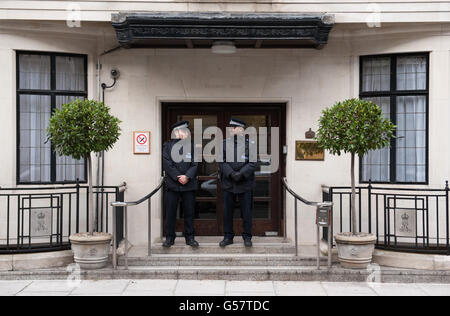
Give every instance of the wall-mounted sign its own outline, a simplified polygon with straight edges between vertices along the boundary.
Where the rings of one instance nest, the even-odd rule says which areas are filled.
[[[303,141],[296,141],[296,160],[314,160],[323,161],[324,159],[324,150],[319,147],[316,141],[312,141],[307,140]]]
[[[133,140],[134,146],[133,148],[134,154],[150,154],[151,152],[150,141],[151,133],[147,131],[135,131],[137,132],[133,132]]]
[[[327,207],[317,207],[316,214],[316,224],[319,226],[323,227],[327,227],[331,226],[331,208]]]

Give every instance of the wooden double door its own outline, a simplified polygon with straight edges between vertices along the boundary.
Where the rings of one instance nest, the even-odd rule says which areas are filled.
[[[258,131],[260,127],[267,127],[267,135],[258,135],[258,143],[261,137],[267,137],[268,153],[274,152],[273,146],[277,146],[279,157],[279,169],[274,173],[268,172],[261,167],[270,163],[270,157],[258,151],[258,168],[256,172],[256,186],[254,191],[253,224],[253,235],[258,236],[274,236],[281,235],[282,205],[281,177],[284,169],[283,149],[285,136],[284,128],[285,104],[260,104],[234,103],[230,104],[206,103],[163,103],[163,141],[169,140],[171,135],[170,126],[178,121],[184,120],[189,121],[192,139],[195,139],[194,120],[201,119],[203,132],[209,127],[217,127],[221,129],[225,139],[227,126],[231,117],[243,120]],[[196,193],[195,218],[195,232],[197,236],[217,236],[223,234],[223,214],[224,214],[221,184],[219,178],[219,166],[217,162],[206,162],[204,158],[198,168],[199,187]],[[234,228],[237,235],[242,234],[243,226],[239,202],[237,202],[234,214]],[[184,232],[183,209],[179,207],[177,214],[176,232]],[[279,142],[271,144],[271,127],[279,127]],[[212,139],[203,139],[203,149],[209,143]]]

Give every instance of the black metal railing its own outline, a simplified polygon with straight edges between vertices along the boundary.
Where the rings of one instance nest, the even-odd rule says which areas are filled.
[[[75,233],[88,231],[89,223],[88,208],[89,210],[88,186],[77,184],[73,186],[14,188],[0,188],[0,254],[12,254],[66,250],[70,249],[69,236]],[[103,232],[112,232],[112,213],[111,201],[123,201],[126,184],[118,186],[112,186],[94,187],[94,207],[97,230]],[[122,222],[119,211],[116,220]],[[123,235],[123,231],[118,233]]]
[[[115,230],[113,230],[113,237],[114,243],[117,247],[113,247],[112,259],[113,263],[113,268],[116,269],[118,265],[117,245],[120,240],[118,233],[118,229],[122,229],[124,232],[123,236],[122,236],[125,243],[124,248],[125,269],[128,269],[128,207],[132,207],[137,206],[147,201],[147,205],[148,213],[147,211],[148,221],[148,256],[150,257],[152,254],[152,198],[163,188],[165,181],[165,176],[163,176],[154,190],[142,198],[136,201],[124,202],[124,200],[112,202],[111,205],[113,208],[113,214],[116,214],[117,210],[122,209],[123,211],[123,217],[124,221],[122,225],[120,224],[114,224]],[[163,217],[161,215],[161,222]]]
[[[359,216],[357,231],[376,234],[377,238],[376,247],[380,249],[419,253],[441,254],[450,255],[450,241],[449,186],[447,180],[443,189],[417,188],[381,187],[374,186],[370,183],[366,186],[360,186],[356,188],[356,211]],[[333,223],[332,233],[352,231],[350,202],[351,198],[351,187],[324,187],[323,200],[333,202]],[[323,238],[327,240],[327,233],[325,229]]]
[[[294,212],[295,246],[295,254],[298,258],[299,252],[299,248],[298,239],[299,235],[298,220],[299,215],[298,208],[299,201],[305,205],[310,206],[317,208],[323,208],[328,210],[332,209],[333,203],[329,201],[319,202],[313,202],[308,200],[304,198],[298,194],[290,187],[286,178],[283,178],[282,181],[283,192],[284,206],[284,219],[285,225],[284,229],[285,239],[287,239],[287,225],[286,221],[287,209],[287,193],[294,198]],[[320,270],[320,226],[316,222],[317,230],[317,266]],[[332,243],[328,241],[328,267],[331,268],[332,260]]]

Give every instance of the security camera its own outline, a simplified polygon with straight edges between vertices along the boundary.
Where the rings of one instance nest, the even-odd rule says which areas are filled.
[[[111,72],[111,77],[115,80],[116,80],[120,77],[120,73],[119,70],[115,69],[112,69]]]

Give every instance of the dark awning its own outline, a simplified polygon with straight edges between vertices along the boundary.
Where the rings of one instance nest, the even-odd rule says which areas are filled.
[[[214,41],[234,41],[237,48],[321,48],[327,43],[329,33],[334,25],[334,16],[327,14],[293,14],[271,13],[199,13],[161,12],[159,13],[124,13],[114,14],[112,18],[112,24],[116,31],[119,44],[127,48],[210,48]]]

